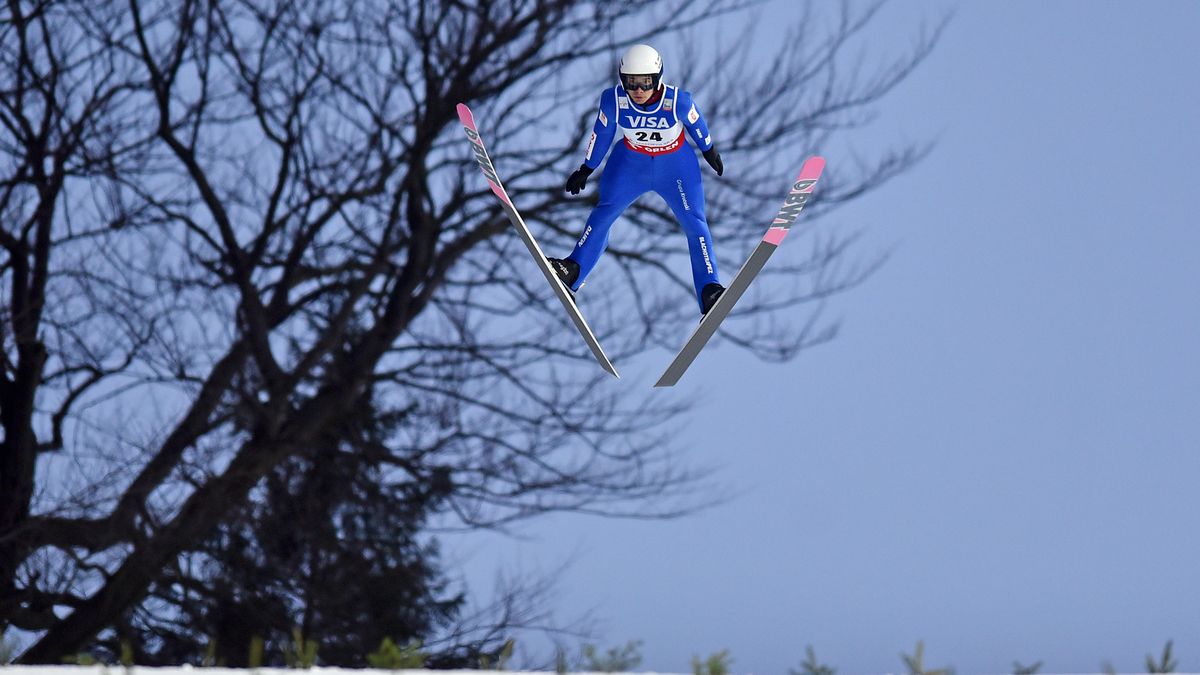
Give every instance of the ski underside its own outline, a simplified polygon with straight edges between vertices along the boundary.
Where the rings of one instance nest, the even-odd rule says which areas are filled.
[[[698,355],[771,256],[779,246],[807,202],[825,166],[825,158],[814,156],[806,160],[783,205],[769,228],[753,252],[725,291],[695,329],[654,387],[667,387],[675,385]]]
[[[595,358],[605,370],[614,376],[620,377],[615,368],[609,360],[568,290],[553,271],[539,245],[505,190],[492,163],[476,125],[473,114],[466,105],[459,103],[456,109],[465,132],[472,145],[477,162],[492,191],[501,202],[509,219],[566,311]]]

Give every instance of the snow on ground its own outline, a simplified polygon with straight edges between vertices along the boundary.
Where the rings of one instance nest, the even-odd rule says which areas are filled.
[[[295,669],[279,668],[254,668],[247,671],[236,668],[194,668],[187,664],[177,668],[148,668],[140,667],[126,668],[121,665],[0,665],[0,674],[9,675],[132,675],[134,670],[146,675],[245,675],[249,673],[256,675],[297,675]],[[307,668],[307,675],[479,675],[487,670],[390,670],[335,668]],[[609,673],[603,675],[683,675],[666,673]],[[547,673],[547,671],[525,670],[507,670],[503,672],[518,675],[524,673]],[[602,675],[598,673],[573,673],[570,675]],[[1200,675],[1200,673],[1177,673],[1171,675]],[[1053,675],[1047,673],[1038,675]]]
[[[248,670],[233,668],[194,668],[189,665],[177,668],[148,668],[140,667],[126,668],[121,665],[0,665],[0,673],[7,675],[122,675],[139,673],[143,675],[245,675],[249,673],[256,675],[298,675],[298,670],[283,668],[255,668]],[[385,670],[338,668],[308,668],[306,675],[478,675],[486,670]],[[522,673],[536,673],[532,670],[506,670],[503,672],[518,675]],[[639,673],[635,675],[678,675],[663,673]],[[575,673],[574,675],[601,675],[589,673]],[[605,675],[631,675],[635,674],[611,673]]]

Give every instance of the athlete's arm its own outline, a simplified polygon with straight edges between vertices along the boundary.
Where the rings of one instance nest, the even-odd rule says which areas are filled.
[[[683,125],[688,131],[696,145],[703,153],[713,148],[713,143],[708,126],[695,103],[690,92],[682,91],[678,95],[677,112]]]
[[[583,164],[588,168],[594,170],[599,167],[610,147],[616,132],[617,121],[615,93],[610,87],[603,92],[600,99],[599,108]]]

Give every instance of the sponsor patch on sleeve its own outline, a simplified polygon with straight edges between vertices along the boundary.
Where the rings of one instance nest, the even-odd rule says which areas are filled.
[[[690,124],[696,124],[699,118],[699,114],[694,104],[693,104],[690,109],[687,115],[687,118]]]
[[[608,120],[602,109],[599,113],[598,118],[602,126],[608,126]]]
[[[593,132],[590,139],[587,147],[587,151],[585,157],[587,159],[591,159],[597,138],[595,132]]]
[[[711,134],[707,136],[706,136],[704,141],[705,145],[711,146],[712,144],[712,139]]]

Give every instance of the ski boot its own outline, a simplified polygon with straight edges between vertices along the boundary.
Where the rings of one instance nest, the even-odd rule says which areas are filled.
[[[706,315],[715,304],[726,289],[718,283],[709,283],[703,287],[701,293],[702,311],[702,315]]]
[[[577,262],[568,258],[563,259],[547,257],[547,261],[556,275],[563,284],[572,299],[575,299],[575,291],[571,288],[579,276],[580,268]]]

